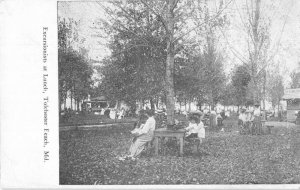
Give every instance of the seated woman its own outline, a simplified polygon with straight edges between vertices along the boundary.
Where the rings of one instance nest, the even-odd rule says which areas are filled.
[[[125,158],[129,158],[133,160],[135,160],[140,154],[143,150],[147,142],[148,142],[152,141],[156,124],[156,122],[154,118],[154,111],[152,110],[147,110],[146,109],[145,114],[148,118],[144,125],[143,125],[139,128],[134,130],[133,134],[137,137],[133,139],[133,140],[129,150],[129,155],[122,157],[119,158],[119,160],[125,160]]]
[[[140,116],[138,122],[134,123],[134,127],[132,131],[130,132],[133,134],[137,134],[140,130],[141,129],[143,128],[148,118],[149,117],[144,114],[140,114]],[[134,143],[138,136],[135,135],[133,139],[132,138],[132,143]]]

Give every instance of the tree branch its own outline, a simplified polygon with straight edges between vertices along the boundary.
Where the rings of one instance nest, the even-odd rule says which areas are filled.
[[[228,6],[233,0],[230,0],[229,3],[227,3],[225,7],[218,12],[214,17],[200,24],[199,24],[191,29],[189,30],[185,33],[178,37],[173,40],[173,43],[181,39],[183,39],[183,37],[187,35],[191,32],[195,30],[197,28],[207,23],[208,22],[209,22],[215,19],[220,16],[220,15]]]
[[[149,6],[144,0],[140,0],[140,2],[144,4],[144,6],[145,6],[159,18],[162,23],[164,27],[168,34],[168,28],[167,27],[164,19],[163,16],[162,16]]]

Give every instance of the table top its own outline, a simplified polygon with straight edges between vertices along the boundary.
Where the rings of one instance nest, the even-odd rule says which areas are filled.
[[[154,136],[178,136],[176,137],[184,136],[185,132],[185,130],[184,129],[172,130],[165,128],[159,128],[161,129],[156,129],[154,132]]]
[[[158,128],[160,129],[156,129],[155,132],[163,132],[178,133],[184,133],[185,131],[185,129],[171,130],[172,129],[162,128]]]

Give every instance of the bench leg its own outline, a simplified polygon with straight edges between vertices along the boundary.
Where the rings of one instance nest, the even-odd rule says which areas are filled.
[[[183,142],[183,137],[179,139],[180,141],[180,156],[184,155],[183,154],[183,146],[184,140]]]
[[[199,152],[200,140],[201,139],[197,140],[197,154]]]
[[[155,137],[154,143],[155,145],[155,154],[157,157],[158,153],[158,137]]]

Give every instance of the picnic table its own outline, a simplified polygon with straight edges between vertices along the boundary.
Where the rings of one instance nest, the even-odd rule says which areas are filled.
[[[185,130],[183,129],[173,130],[165,128],[159,128],[154,131],[154,139],[155,151],[155,155],[158,155],[159,143],[159,138],[162,137],[174,137],[178,139],[180,143],[180,155],[183,155],[183,148],[184,140]]]

